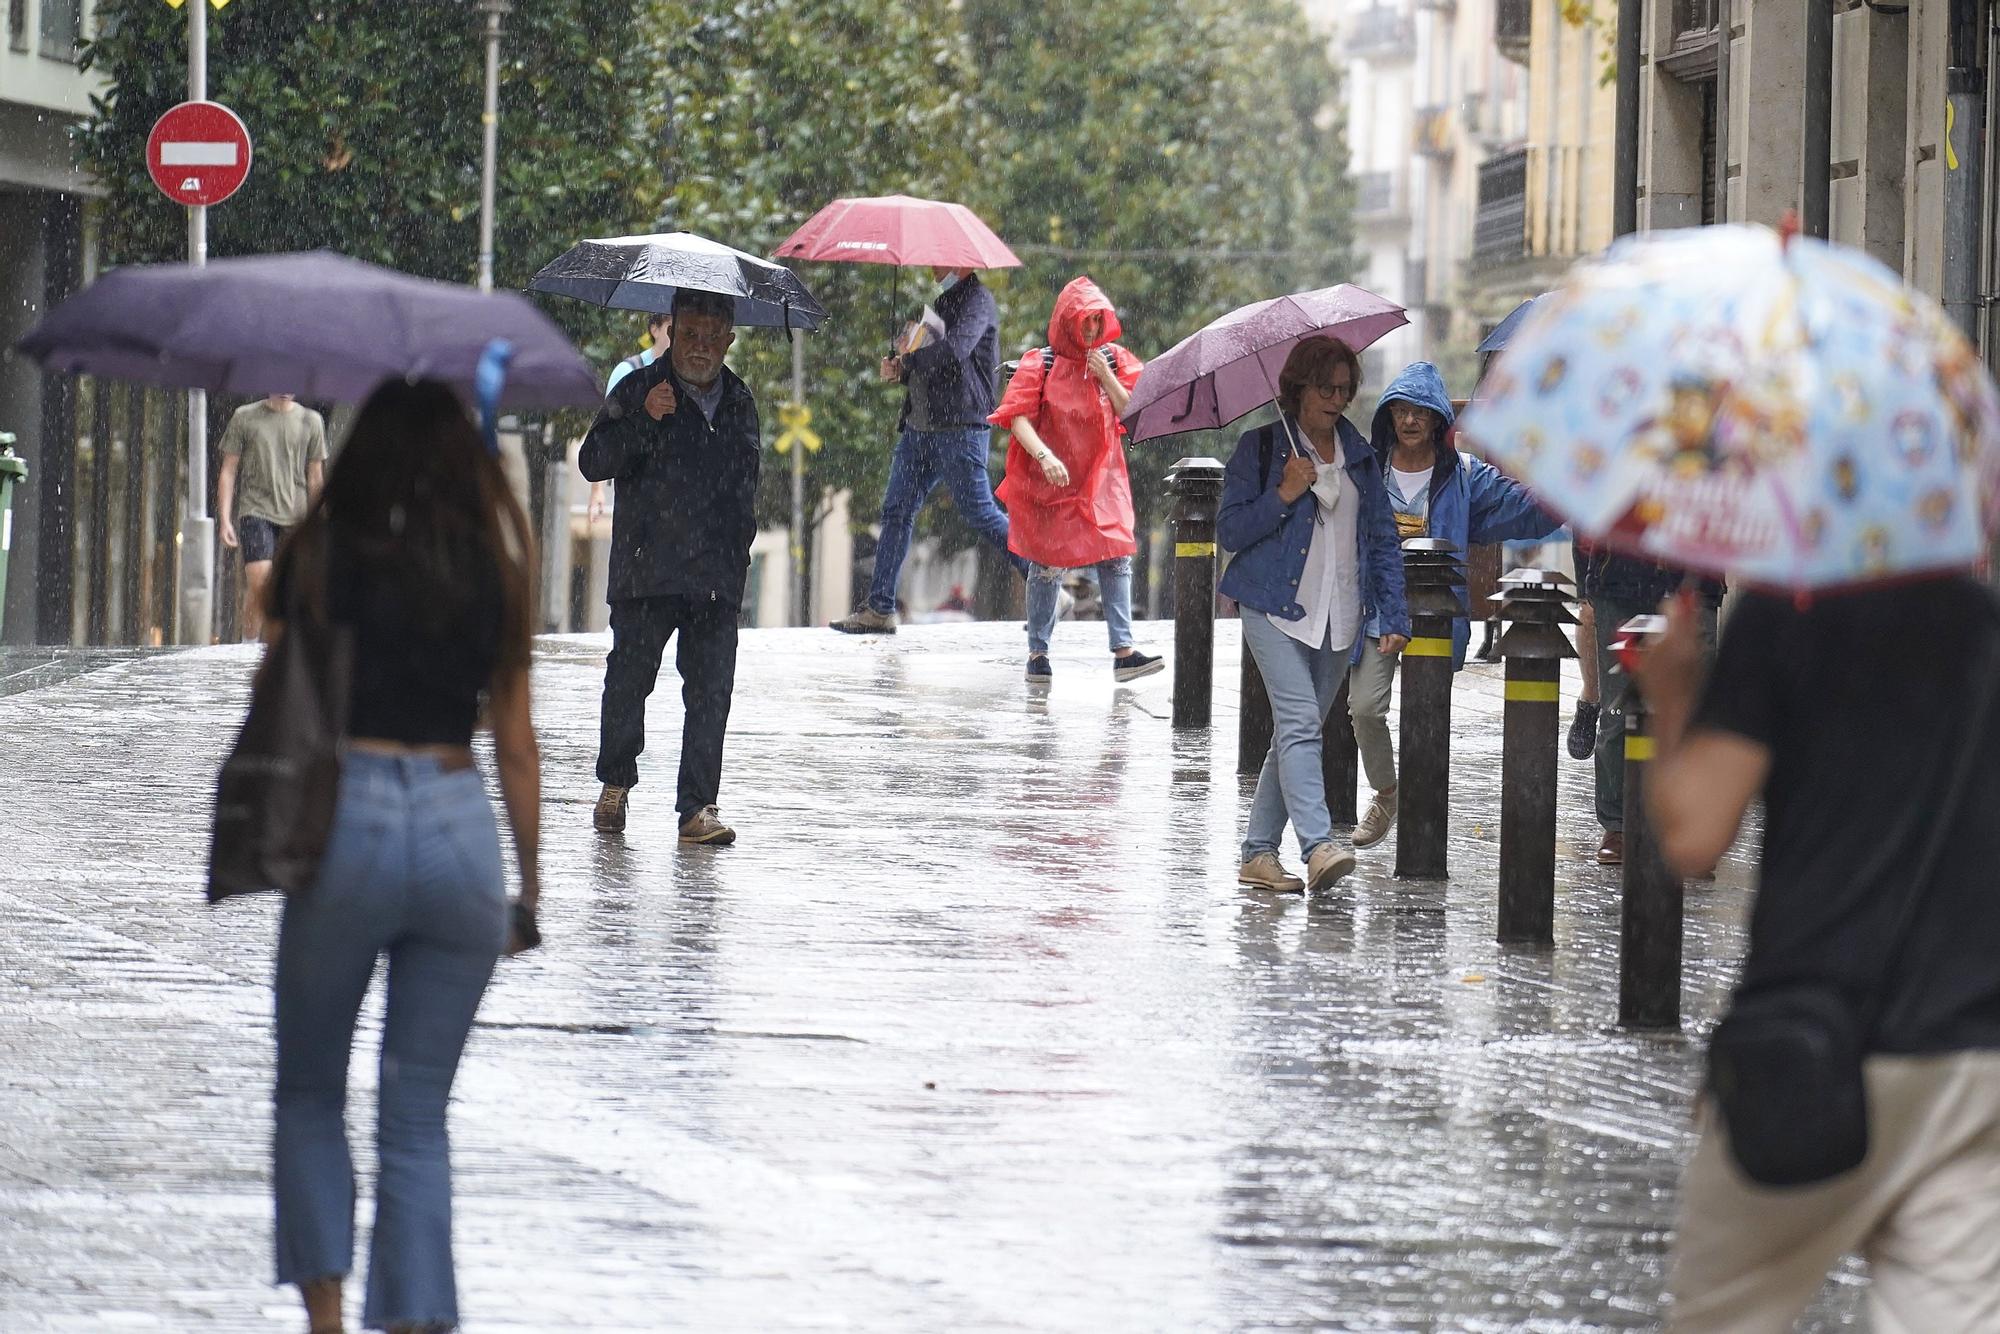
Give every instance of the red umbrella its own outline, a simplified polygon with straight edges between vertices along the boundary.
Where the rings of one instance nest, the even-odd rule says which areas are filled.
[[[776,250],[776,257],[811,260],[982,269],[1019,267],[1022,262],[979,217],[963,205],[899,195],[838,199],[821,209]]]

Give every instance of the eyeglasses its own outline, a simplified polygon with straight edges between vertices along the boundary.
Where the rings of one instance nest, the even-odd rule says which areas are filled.
[[[733,342],[733,329],[725,327],[718,331],[699,331],[693,328],[687,328],[676,332],[675,341],[689,346],[714,350],[725,349]]]
[[[1317,393],[1328,397],[1342,397],[1351,396],[1354,392],[1354,384],[1350,381],[1321,384],[1316,383],[1312,386]]]

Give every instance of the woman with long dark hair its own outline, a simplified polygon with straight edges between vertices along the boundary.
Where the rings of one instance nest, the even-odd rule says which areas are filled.
[[[499,955],[526,943],[511,932],[498,832],[469,744],[482,712],[495,737],[500,786],[519,865],[523,922],[538,904],[539,774],[529,692],[532,545],[526,520],[458,397],[442,383],[385,382],[364,405],[317,501],[277,556],[270,615],[282,635],[286,616],[312,617],[351,632],[354,651],[349,725],[335,824],[315,884],[285,904],[276,975],[277,1065],[275,1163],[277,1281],[300,1287],[313,1334],[342,1330],[342,1283],[353,1267],[355,1179],[344,1127],[347,1067],[357,1014],[380,956],[388,963],[380,1075],[376,1204],[363,1322],[368,1329],[444,1331],[457,1325],[446,1102],[474,1015]]]

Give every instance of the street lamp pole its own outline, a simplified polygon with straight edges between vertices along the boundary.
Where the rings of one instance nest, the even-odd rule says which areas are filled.
[[[498,111],[498,66],[502,16],[512,11],[508,0],[478,0],[478,8],[485,16],[485,69],[483,126],[483,151],[478,282],[479,291],[491,292],[493,283],[494,237]]]
[[[186,514],[182,525],[180,559],[181,593],[179,640],[182,644],[207,645],[213,632],[213,592],[215,567],[214,522],[208,511],[207,403],[204,390],[194,389],[188,393],[188,466]],[[189,40],[187,76],[189,101],[206,101],[206,47],[207,5],[204,0],[188,4]],[[205,265],[207,256],[206,206],[196,205],[188,209],[188,262],[197,268]]]

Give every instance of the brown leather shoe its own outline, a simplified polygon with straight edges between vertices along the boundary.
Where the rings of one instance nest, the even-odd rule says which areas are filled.
[[[1595,858],[1598,864],[1606,866],[1621,866],[1625,860],[1624,835],[1622,831],[1607,831],[1604,835]]]
[[[1259,852],[1239,867],[1238,883],[1242,886],[1274,892],[1303,893],[1306,881],[1285,871],[1276,853]]]
[[[682,822],[679,831],[679,840],[684,843],[723,846],[734,842],[736,835],[734,830],[720,821],[717,806],[710,805],[699,809]]]
[[[606,784],[602,788],[600,796],[593,810],[593,825],[598,832],[617,833],[625,830],[629,788]]]

